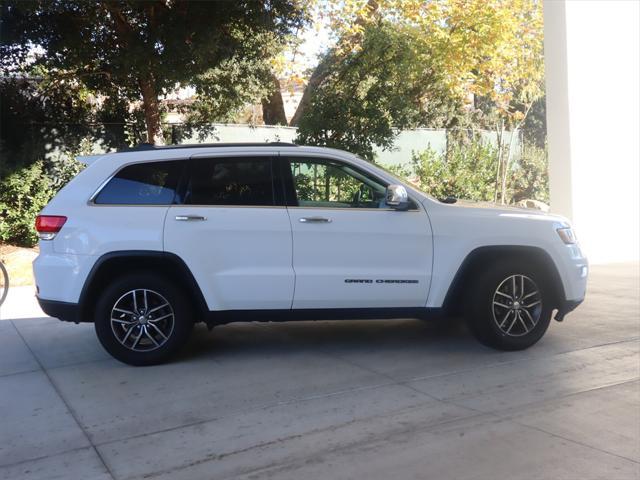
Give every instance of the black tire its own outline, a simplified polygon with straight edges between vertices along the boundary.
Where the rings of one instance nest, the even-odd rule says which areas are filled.
[[[553,309],[553,297],[548,276],[533,263],[520,260],[506,260],[490,265],[471,285],[470,300],[467,304],[465,316],[470,330],[481,343],[500,350],[512,351],[526,349],[540,340],[549,326]],[[529,293],[538,288],[538,295],[522,301],[513,302],[505,297],[506,303],[511,308],[504,308],[494,304],[494,298],[501,299],[501,295],[495,293],[499,286],[507,293],[515,275],[516,283],[526,282],[525,289],[529,288]],[[539,300],[539,304],[526,310],[532,317],[537,319],[537,323],[530,321],[520,304],[527,305]],[[513,320],[516,329],[506,333]],[[517,284],[514,297],[517,297],[520,288]],[[522,318],[523,324],[519,321],[518,314]],[[518,303],[518,309],[515,308],[514,303]],[[504,321],[502,329],[499,325]]]
[[[118,360],[130,365],[141,366],[160,364],[168,359],[186,343],[194,324],[191,306],[185,294],[174,283],[163,277],[146,273],[133,273],[119,278],[106,288],[97,301],[94,321],[96,333],[100,342],[108,353]],[[132,306],[134,301],[132,291],[137,291],[135,295],[138,302],[143,305],[147,294],[149,299],[148,318],[157,317],[152,320],[144,319],[144,331],[141,323],[131,324],[141,317],[113,310],[116,304],[128,311],[133,311],[134,307],[127,307],[127,301]],[[118,319],[112,322],[112,310]],[[141,337],[137,344],[132,344],[137,337]],[[164,299],[169,305],[162,307]]]

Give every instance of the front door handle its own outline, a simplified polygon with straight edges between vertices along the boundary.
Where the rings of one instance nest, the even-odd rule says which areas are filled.
[[[304,223],[331,223],[331,219],[322,217],[304,217],[299,219],[299,222]]]
[[[176,215],[174,220],[181,221],[202,221],[206,220],[206,217],[202,216],[192,215]]]

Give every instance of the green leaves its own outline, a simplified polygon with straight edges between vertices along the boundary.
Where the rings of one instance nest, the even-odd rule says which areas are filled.
[[[414,153],[410,167],[396,167],[392,169],[393,173],[403,177],[433,197],[441,199],[451,196],[465,200],[493,202],[496,183],[496,171],[498,163],[498,148],[476,136],[469,138],[460,136],[451,139],[448,151],[442,154],[430,149],[418,153]],[[507,191],[511,204],[524,199],[532,199],[545,202],[549,200],[546,150],[542,149],[531,143],[525,142],[517,161],[509,173],[507,185]]]
[[[159,96],[176,91],[179,86],[196,84],[202,104],[208,102],[208,107],[199,110],[200,116],[207,114],[207,120],[223,118],[237,109],[238,102],[259,100],[263,90],[255,87],[256,81],[262,81],[264,66],[281,49],[291,33],[305,22],[305,13],[297,0],[271,0],[267,2],[193,1],[183,0],[161,1],[107,0],[86,1],[82,0],[5,0],[1,17],[0,70],[6,75],[20,75],[41,67],[52,79],[66,78],[87,89],[98,101],[95,105],[99,111],[104,97],[109,105],[124,104],[137,105],[142,96],[148,140],[161,139]],[[238,63],[247,75],[235,75],[234,80],[219,92],[215,92],[215,79],[225,79],[221,71],[212,77],[209,73]]]
[[[518,163],[511,172],[508,185],[509,185],[512,203],[527,199],[537,200],[545,203],[549,203],[549,191],[548,160],[546,146],[542,148],[534,144],[525,143]]]
[[[451,196],[458,198],[479,201],[493,201],[497,160],[497,148],[479,139],[474,139],[468,142],[455,142],[444,155],[440,155],[432,150],[427,150],[413,156],[412,163],[416,183],[426,192],[439,199]]]
[[[339,57],[328,54],[332,61],[327,65],[328,73],[314,93],[310,103],[299,123],[297,143],[342,148],[373,161],[373,145],[390,150],[399,129],[438,122],[446,123],[454,106],[440,86],[440,78],[430,65],[428,56],[423,55],[414,45],[420,41],[414,28],[401,28],[388,22],[365,28],[361,47]]]
[[[27,247],[34,246],[37,242],[37,237],[34,227],[35,218],[48,202],[53,194],[50,183],[44,172],[43,162],[39,161],[29,166],[18,170],[4,179],[0,184],[0,241]]]
[[[478,120],[484,121],[483,128],[495,128],[496,119],[508,128],[516,128],[522,122],[531,103],[543,96],[544,68],[542,34],[542,3],[538,0],[433,0],[328,0],[322,4],[337,43],[317,70],[318,76],[325,76],[325,63],[331,71],[323,80],[314,93],[300,120],[300,143],[342,147],[372,160],[372,144],[391,149],[396,130],[416,126],[443,128],[458,126],[479,127]],[[313,76],[308,86],[315,87]]]

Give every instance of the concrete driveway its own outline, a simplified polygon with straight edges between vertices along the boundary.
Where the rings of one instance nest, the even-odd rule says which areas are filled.
[[[0,479],[118,479],[141,478],[188,479],[230,478],[325,479],[357,478],[362,479],[629,479],[640,478],[640,316],[639,267],[635,264],[593,267],[587,302],[561,324],[553,322],[544,340],[525,352],[503,353],[480,346],[459,326],[443,328],[413,320],[228,325],[209,332],[203,326],[195,330],[188,352],[172,364],[145,368],[131,368],[107,357],[96,340],[92,325],[71,325],[48,318],[0,320]]]

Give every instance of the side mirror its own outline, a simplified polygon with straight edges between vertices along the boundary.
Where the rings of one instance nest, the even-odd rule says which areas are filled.
[[[407,191],[404,186],[392,184],[387,187],[386,192],[386,205],[397,210],[407,210],[409,207],[409,200]]]

